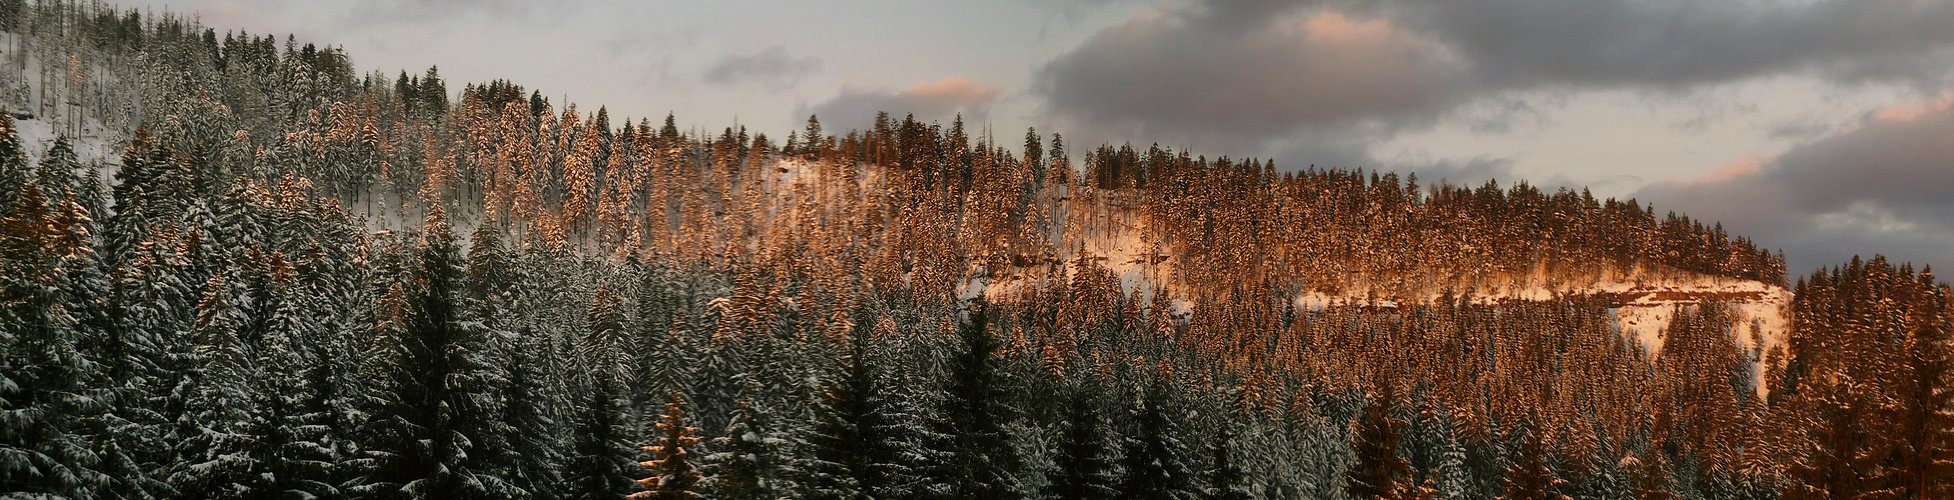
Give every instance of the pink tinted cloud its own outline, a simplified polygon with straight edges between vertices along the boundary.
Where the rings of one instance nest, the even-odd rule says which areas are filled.
[[[1000,92],[999,87],[960,77],[947,77],[939,80],[921,82],[901,90],[894,90],[884,87],[866,87],[846,84],[837,95],[824,101],[797,109],[797,116],[804,118],[810,114],[818,116],[824,124],[848,128],[867,129],[877,112],[887,112],[893,118],[899,119],[911,114],[919,121],[948,121],[960,114],[967,121],[983,121]]]

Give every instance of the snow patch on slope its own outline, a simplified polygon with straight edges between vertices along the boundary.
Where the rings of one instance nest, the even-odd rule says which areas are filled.
[[[64,133],[56,130],[54,124],[40,118],[16,119],[15,126],[19,142],[33,164],[38,164],[48,148]],[[93,132],[92,127],[79,137],[69,137],[80,164],[111,163],[117,161],[122,153],[121,139],[112,139]]]

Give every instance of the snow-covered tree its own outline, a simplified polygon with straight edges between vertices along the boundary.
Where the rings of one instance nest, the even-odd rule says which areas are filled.
[[[1112,447],[1114,440],[1109,423],[1101,412],[1100,389],[1089,382],[1092,377],[1080,377],[1086,379],[1065,396],[1065,409],[1059,425],[1058,446],[1054,459],[1057,469],[1050,474],[1045,493],[1051,496],[1063,498],[1097,499],[1114,498],[1116,493],[1113,487],[1115,481],[1117,450]]]
[[[949,496],[969,498],[994,498],[1025,495],[1020,478],[1022,460],[1003,424],[1015,418],[1016,410],[1008,406],[1007,378],[999,352],[1003,342],[991,332],[985,306],[979,303],[970,311],[970,321],[959,327],[956,345],[950,359],[942,403],[933,414],[931,434],[936,438],[933,448],[944,459],[928,465],[926,469],[931,480],[945,486]]]
[[[634,477],[626,473],[634,462],[623,422],[622,396],[623,324],[622,297],[605,288],[599,288],[588,312],[589,331],[582,340],[585,364],[590,367],[587,373],[577,417],[572,449],[565,468],[566,476],[563,492],[571,498],[588,499],[613,498],[630,493]]]
[[[12,201],[8,214],[0,223],[0,406],[7,416],[7,425],[0,425],[0,489],[29,496],[88,497],[109,485],[111,478],[96,469],[101,461],[91,448],[82,423],[107,410],[107,393],[88,386],[97,364],[83,356],[74,315],[67,310],[80,299],[65,295],[63,288],[69,278],[60,266],[62,229],[39,188],[27,182],[6,198]],[[0,143],[14,140],[9,118],[0,118]]]
[[[776,429],[773,418],[751,402],[741,402],[722,435],[711,440],[714,452],[706,456],[702,471],[711,477],[707,488],[714,497],[734,499],[761,499],[785,497],[791,490],[791,481],[796,472],[793,468],[789,437]],[[756,399],[760,390],[758,381],[748,377],[741,377],[748,380],[741,399],[749,401]]]
[[[697,445],[700,439],[691,435],[699,429],[686,426],[683,419],[685,402],[680,392],[674,392],[658,425],[661,436],[655,445],[641,448],[655,456],[654,460],[640,462],[641,466],[652,471],[652,476],[636,482],[646,490],[630,494],[627,498],[634,500],[677,500],[702,498],[696,490],[704,478],[692,462],[689,448]]]
[[[429,216],[410,281],[395,285],[379,306],[385,313],[369,354],[370,391],[365,397],[365,421],[360,430],[365,455],[347,464],[358,471],[355,482],[345,489],[352,495],[403,498],[437,498],[501,496],[517,494],[504,478],[489,475],[479,447],[503,422],[489,420],[500,408],[492,389],[498,375],[482,358],[485,340],[479,321],[469,317],[462,293],[460,257],[441,208],[436,207]]]

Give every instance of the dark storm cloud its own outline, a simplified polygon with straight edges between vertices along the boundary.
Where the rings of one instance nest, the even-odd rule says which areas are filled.
[[[1637,196],[1661,206],[1686,208],[1692,215],[1722,221],[1737,234],[1753,234],[1764,245],[1796,248],[1804,254],[1792,256],[1793,270],[1803,272],[1817,266],[1839,262],[1856,253],[1882,253],[1896,260],[1954,265],[1954,173],[1954,98],[1925,104],[1889,109],[1867,118],[1855,129],[1801,145],[1775,158],[1739,162],[1696,180],[1653,184],[1642,189]]]
[[[1437,44],[1383,20],[1348,16],[1340,13],[1281,8],[1261,3],[1218,2],[1199,6],[1155,11],[1100,32],[1078,47],[1041,67],[1034,88],[1044,98],[1048,110],[1078,127],[1104,129],[1109,134],[1194,142],[1197,147],[1254,148],[1266,137],[1311,125],[1366,120],[1389,120],[1419,115],[1454,105],[1466,76]]]
[[[1839,78],[1868,79],[1923,77],[1935,58],[1922,59],[1922,52],[1954,44],[1954,2],[1909,0],[1836,0],[1797,4],[1744,1],[1656,0],[1474,0],[1437,2],[1398,2],[1382,9],[1411,28],[1440,39],[1473,64],[1478,77],[1501,88],[1540,85],[1595,86],[1685,86],[1728,81],[1765,75],[1815,71]]]
[[[793,57],[782,45],[775,45],[753,53],[730,55],[715,62],[703,73],[702,78],[705,82],[719,84],[737,84],[756,83],[775,90],[783,90],[818,71],[821,66],[820,60],[810,56]]]
[[[1103,31],[1038,68],[1032,90],[1062,125],[1144,140],[1181,141],[1238,154],[1284,150],[1283,141],[1330,127],[1413,129],[1432,125],[1470,103],[1504,100],[1521,102],[1573,91],[1620,89],[1676,92],[1770,76],[1806,75],[1841,84],[1900,82],[1931,90],[1946,86],[1954,58],[1954,0],[1838,0],[1802,3],[1671,0],[1484,0],[1353,2],[1212,1],[1158,8]],[[1475,129],[1499,130],[1501,123],[1474,123]]]
[[[920,122],[938,121],[946,123],[960,113],[967,123],[982,123],[998,93],[998,88],[960,78],[946,78],[933,82],[921,83],[899,91],[853,87],[845,87],[836,97],[798,110],[795,115],[804,120],[810,114],[818,116],[826,127],[835,130],[870,128],[876,112],[888,112],[890,116],[900,119],[906,114],[913,114]]]

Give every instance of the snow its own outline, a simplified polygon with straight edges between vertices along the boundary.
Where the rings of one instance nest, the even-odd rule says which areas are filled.
[[[1734,313],[1733,333],[1737,343],[1753,361],[1761,359],[1762,353],[1786,343],[1789,330],[1789,309],[1793,296],[1789,289],[1757,281],[1696,275],[1652,279],[1606,276],[1562,286],[1541,285],[1542,280],[1530,280],[1531,286],[1465,293],[1473,304],[1492,304],[1509,300],[1549,300],[1557,294],[1591,295],[1607,294],[1620,302],[1611,310],[1620,333],[1637,340],[1647,353],[1654,355],[1662,350],[1663,334],[1678,306],[1690,307],[1710,299],[1723,300]],[[1296,295],[1294,302],[1299,309],[1318,311],[1330,306],[1366,303],[1365,295],[1356,292],[1336,295],[1310,291]],[[1369,304],[1375,307],[1394,308],[1396,301],[1380,300]],[[1760,391],[1765,391],[1760,369],[1752,372]],[[1423,298],[1427,301],[1436,300],[1441,294],[1434,292]]]
[[[970,320],[969,316],[972,301],[978,297],[986,297],[987,301],[991,299],[986,292],[988,288],[988,279],[982,274],[975,274],[965,279],[959,287],[957,294],[957,300],[956,307],[958,324],[967,324]]]
[[[1181,299],[1175,299],[1170,304],[1168,308],[1168,318],[1176,327],[1183,327],[1189,325],[1192,321],[1194,309],[1194,304],[1188,301]]]
[[[772,161],[766,168],[768,186],[772,188],[767,191],[774,193],[792,193],[792,187],[798,182],[804,182],[806,178],[813,178],[817,173],[813,164],[794,158],[780,158]]]
[[[1512,285],[1473,290],[1454,290],[1476,304],[1492,304],[1513,300],[1536,301],[1551,300],[1557,295],[1608,295],[1619,302],[1612,310],[1619,332],[1637,340],[1651,355],[1661,351],[1662,334],[1677,306],[1693,306],[1707,299],[1721,300],[1730,305],[1735,317],[1735,333],[1739,345],[1755,358],[1786,341],[1791,291],[1779,286],[1756,281],[1679,272],[1614,274],[1551,278],[1538,271]],[[1131,202],[1103,192],[1095,223],[1086,228],[1083,235],[1069,231],[1056,246],[1060,261],[1072,262],[1080,248],[1119,278],[1122,294],[1140,290],[1143,301],[1151,302],[1153,292],[1174,286],[1174,262],[1145,236],[1136,210],[1122,206]],[[1308,286],[1292,300],[1298,309],[1316,311],[1343,304],[1395,309],[1401,302],[1430,302],[1439,298],[1445,290],[1426,290],[1423,297],[1373,297],[1366,286],[1346,286],[1341,293],[1325,293]],[[969,301],[974,286],[993,301],[1008,300],[1033,280],[1010,273],[1000,273],[993,283],[967,279],[958,293],[961,301]],[[1179,322],[1190,321],[1195,304],[1176,298],[1170,317]],[[792,161],[794,168],[780,168],[783,179],[792,179],[803,167]]]
[[[70,137],[70,142],[76,153],[78,162],[83,165],[102,165],[105,175],[112,171],[112,165],[119,162],[123,147],[122,139],[108,137],[92,127],[84,129],[83,135],[79,137]],[[38,164],[48,148],[52,146],[61,133],[55,130],[55,125],[37,117],[37,118],[15,120],[17,136],[28,157],[31,164]]]
[[[1706,299],[1721,299],[1730,304],[1737,316],[1739,340],[1744,347],[1761,351],[1783,342],[1788,330],[1787,309],[1793,294],[1785,288],[1756,281],[1706,276],[1688,276],[1653,280],[1626,280],[1615,277],[1601,277],[1585,283],[1559,287],[1536,285],[1520,288],[1464,292],[1474,304],[1491,304],[1511,300],[1539,301],[1552,299],[1556,294],[1594,295],[1608,294],[1622,301],[1612,311],[1623,334],[1633,336],[1652,353],[1661,350],[1661,331],[1666,327],[1675,307],[1695,305]],[[1299,309],[1318,310],[1337,305],[1365,303],[1364,293],[1327,294],[1316,291],[1308,291],[1295,296],[1294,303]],[[1755,321],[1762,345],[1751,342],[1748,328]],[[1387,308],[1396,307],[1396,301],[1378,300],[1369,305]],[[1440,292],[1432,292],[1422,299],[1429,301],[1439,298]]]

